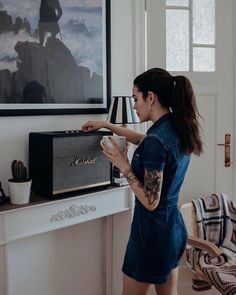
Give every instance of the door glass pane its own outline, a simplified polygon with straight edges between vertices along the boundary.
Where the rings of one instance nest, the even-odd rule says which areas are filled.
[[[173,6],[181,6],[188,7],[189,5],[189,0],[166,0],[166,5]]]
[[[166,68],[171,71],[189,71],[189,10],[182,10],[166,9],[166,33],[167,31],[166,38]]]
[[[215,0],[193,0],[193,43],[196,44],[207,44],[214,45],[215,43]]]
[[[193,71],[214,72],[215,70],[215,48],[193,48]]]

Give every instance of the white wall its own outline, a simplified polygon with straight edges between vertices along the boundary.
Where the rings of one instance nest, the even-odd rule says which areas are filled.
[[[10,117],[0,117],[0,179],[3,185],[4,190],[7,192],[7,181],[11,176],[10,166],[13,159],[22,159],[28,166],[28,136],[29,132],[38,131],[79,129],[84,122],[89,119],[106,119],[106,114],[98,115],[69,115],[47,116],[32,116]],[[132,82],[134,77],[133,70],[135,66],[133,62],[133,32],[134,32],[132,16],[133,11],[132,6],[132,0],[111,0],[111,63],[112,85],[112,95],[126,95],[131,93]]]
[[[0,117],[0,179],[3,185],[4,190],[8,193],[7,181],[11,176],[10,166],[13,159],[22,159],[28,167],[28,136],[30,132],[40,131],[80,129],[81,125],[89,119],[106,119],[107,114],[101,114],[97,115],[72,115],[42,116]],[[134,3],[137,10],[135,0],[111,0],[111,67],[112,95],[131,95],[132,85],[137,67],[134,61],[138,60],[141,65],[141,61],[135,54],[134,50],[137,46],[137,41],[134,36],[135,32],[134,27],[135,22],[132,16]],[[83,261],[84,257],[89,257],[86,245],[90,245],[90,250],[95,256],[97,260],[94,268],[89,268],[90,276],[85,279],[82,275],[79,279],[81,294],[94,294],[94,287],[97,291],[97,294],[102,294],[101,288],[102,276],[104,275],[98,272],[102,269],[102,261],[100,259],[102,244],[99,228],[102,228],[103,219],[98,219],[91,223],[85,223],[73,228],[76,237],[79,232],[79,242],[74,244],[74,239],[68,239],[68,234],[71,234],[71,228],[61,231],[56,231],[47,235],[41,235],[39,238],[41,244],[37,246],[48,255],[52,246],[54,247],[54,240],[57,239],[57,247],[65,242],[67,248],[79,246],[76,252],[76,258],[73,257],[72,252],[69,256],[75,266],[78,261]],[[116,259],[117,269],[114,270],[117,276],[115,284],[116,291],[120,294],[122,277],[120,266],[122,262],[129,225],[126,234],[122,233],[122,237],[123,244],[119,243],[119,254]],[[21,260],[15,259],[16,271],[16,276],[21,264]],[[28,247],[32,247],[37,238],[28,239]],[[128,211],[123,214],[126,216],[120,220],[130,220],[130,212]],[[67,257],[67,251],[60,251],[61,257]],[[89,232],[93,235],[92,242],[87,235]],[[47,287],[49,291],[51,284],[47,282]],[[92,283],[90,292],[88,290],[88,285]],[[29,248],[30,257],[34,257]],[[3,247],[0,247],[0,257],[2,252]],[[89,272],[84,267],[85,273]],[[23,294],[31,294],[30,291]],[[18,246],[13,243],[12,247]],[[89,262],[93,261],[93,256]],[[135,46],[132,45],[135,40]],[[73,286],[69,287],[73,290]],[[61,282],[64,284],[65,280]]]

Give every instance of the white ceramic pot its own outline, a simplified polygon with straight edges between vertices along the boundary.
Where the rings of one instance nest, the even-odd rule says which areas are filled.
[[[30,178],[28,181],[22,182],[14,182],[13,179],[9,179],[8,182],[9,190],[10,202],[13,204],[25,204],[29,203],[30,197],[31,187],[32,181]]]

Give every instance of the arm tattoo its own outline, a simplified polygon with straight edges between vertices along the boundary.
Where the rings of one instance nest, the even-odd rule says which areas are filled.
[[[135,182],[138,182],[138,180],[133,171],[131,167],[129,168],[123,172],[123,174],[126,178],[130,185]]]
[[[148,199],[149,206],[150,205],[152,205],[157,199],[157,202],[160,198],[162,182],[162,172],[156,170],[152,170],[152,171],[145,170],[144,185],[144,190],[145,194]]]
[[[123,173],[130,185],[134,184],[132,183],[137,183],[139,187],[143,189],[144,193],[148,200],[148,204],[150,205],[154,204],[155,201],[159,201],[161,192],[162,182],[162,172],[155,170],[150,171],[146,170],[145,169],[144,184],[143,184],[138,180],[133,171],[131,167],[126,170]]]

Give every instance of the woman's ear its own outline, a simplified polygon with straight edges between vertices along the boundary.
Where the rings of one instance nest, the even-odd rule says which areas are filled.
[[[157,96],[155,96],[157,95],[153,93],[155,92],[149,91],[148,94],[148,98],[147,96],[148,101],[150,104],[154,104]]]

